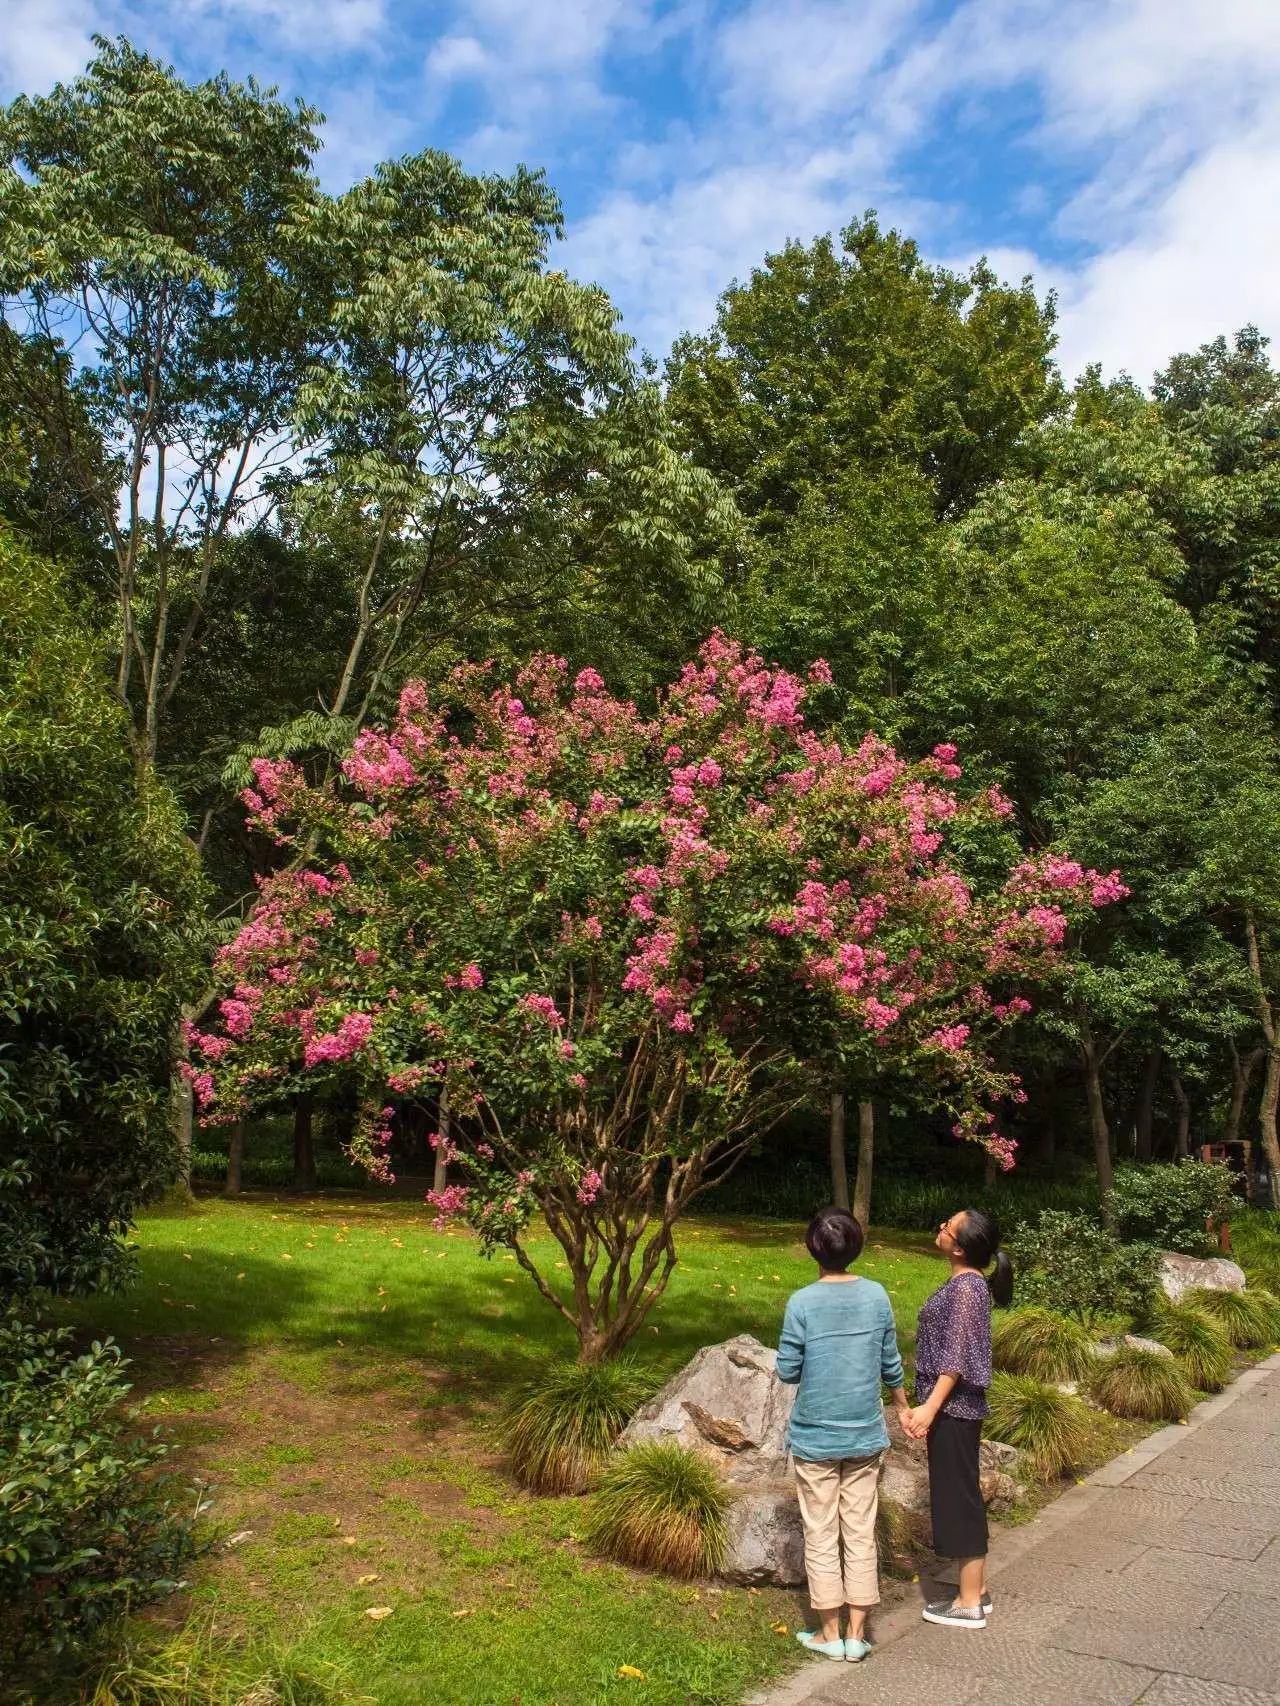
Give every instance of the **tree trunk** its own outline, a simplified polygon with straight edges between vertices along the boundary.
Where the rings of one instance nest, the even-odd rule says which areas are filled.
[[[1102,1057],[1086,1027],[1082,1034],[1081,1050],[1084,1067],[1086,1091],[1099,1187],[1102,1198],[1104,1217],[1109,1219],[1108,1197],[1114,1178],[1111,1150],[1111,1139],[1101,1081]]]
[[[1177,1121],[1175,1143],[1175,1157],[1179,1160],[1187,1158],[1189,1154],[1190,1101],[1180,1077],[1174,1070],[1171,1074],[1172,1085],[1177,1111]]]
[[[294,1189],[313,1192],[316,1188],[316,1179],[313,1138],[313,1100],[308,1092],[297,1097],[294,1110]]]
[[[875,1124],[874,1103],[868,1099],[861,1099],[858,1104],[859,1120],[859,1133],[857,1163],[852,1209],[853,1214],[865,1231],[870,1223],[872,1200]]]
[[[224,1194],[230,1196],[242,1194],[242,1170],[245,1142],[245,1125],[243,1117],[235,1121],[230,1133],[228,1161]]]
[[[1259,1136],[1268,1167],[1272,1207],[1280,1212],[1280,1138],[1277,1131],[1277,1109],[1280,1102],[1280,1031],[1262,973],[1261,957],[1253,913],[1246,911],[1246,944],[1260,1020],[1267,1046],[1265,1072],[1259,1110]]]
[[[179,1067],[187,1060],[186,1051],[179,1035],[175,1048],[175,1066],[172,1084],[172,1107],[175,1143],[177,1151],[178,1174],[172,1190],[177,1197],[190,1199],[192,1193],[191,1184],[193,1136],[193,1093],[189,1078]]]
[[[829,1147],[831,1182],[831,1202],[838,1208],[848,1211],[850,1204],[845,1147],[845,1096],[842,1090],[833,1090],[830,1099]]]
[[[1233,1041],[1230,1045],[1232,1061],[1232,1089],[1228,1115],[1224,1132],[1224,1142],[1229,1143],[1239,1142],[1243,1121],[1244,1108],[1253,1073],[1266,1054],[1265,1048],[1253,1049],[1242,1059]]]
[[[447,1141],[450,1135],[450,1116],[447,1089],[441,1091],[438,1107],[437,1128],[440,1140],[435,1150],[435,1160],[432,1190],[437,1193],[441,1192],[446,1188],[448,1171],[447,1151]]]
[[[1152,1134],[1155,1096],[1161,1059],[1161,1051],[1157,1048],[1148,1052],[1145,1062],[1144,1071],[1135,1114],[1135,1158],[1140,1164],[1152,1160]]]

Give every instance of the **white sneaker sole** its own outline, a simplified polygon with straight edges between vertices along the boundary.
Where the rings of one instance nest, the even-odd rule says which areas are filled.
[[[945,1613],[935,1613],[927,1609],[922,1612],[923,1619],[932,1623],[944,1626],[969,1630],[979,1630],[986,1627],[986,1616],[979,1618],[964,1618]]]

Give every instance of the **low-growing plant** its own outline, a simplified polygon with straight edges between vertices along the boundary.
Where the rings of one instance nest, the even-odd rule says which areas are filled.
[[[684,1577],[714,1574],[722,1567],[727,1549],[727,1517],[731,1498],[715,1466],[704,1456],[675,1444],[654,1443],[635,1446],[619,1454],[603,1475],[593,1496],[587,1536],[596,1550],[619,1561]]]
[[[1233,1347],[1247,1349],[1260,1348],[1274,1343],[1280,1330],[1280,1312],[1272,1295],[1262,1289],[1250,1289],[1239,1292],[1207,1287],[1193,1289],[1184,1294],[1183,1301],[1210,1316],[1219,1326]]]
[[[992,1353],[995,1368],[1006,1373],[1029,1375],[1037,1379],[1052,1382],[1081,1381],[1091,1372],[1094,1358],[1090,1334],[1080,1322],[1042,1307],[1033,1306],[1012,1312],[1001,1319],[993,1334]]]
[[[1232,1256],[1244,1269],[1250,1285],[1265,1288],[1280,1295],[1280,1212],[1254,1209],[1233,1215],[1231,1236]]]
[[[1099,1358],[1089,1385],[1090,1396],[1113,1415],[1125,1418],[1178,1421],[1188,1414],[1194,1402],[1194,1395],[1183,1368],[1176,1359],[1139,1346],[1122,1346],[1111,1356]]]
[[[1079,1212],[1045,1210],[1036,1221],[1023,1225],[1007,1242],[1018,1277],[1019,1299],[1091,1322],[1099,1317],[1136,1314],[1144,1309],[1155,1286],[1159,1253],[1153,1245],[1123,1242],[1094,1218]]]
[[[91,1667],[77,1692],[83,1706],[374,1706],[373,1697],[358,1690],[348,1672],[338,1665],[313,1659],[286,1643],[215,1637],[208,1619],[192,1622],[167,1639],[144,1627],[114,1631],[110,1658]]]
[[[1161,1300],[1152,1313],[1150,1324],[1152,1335],[1171,1350],[1182,1364],[1193,1386],[1201,1391],[1214,1392],[1221,1390],[1230,1376],[1232,1347],[1228,1336],[1213,1318],[1194,1305],[1183,1302],[1176,1304]]]
[[[1164,1163],[1118,1168],[1109,1198],[1109,1207],[1117,1235],[1122,1240],[1154,1244],[1160,1248],[1195,1255],[1207,1253],[1216,1246],[1207,1226],[1227,1216],[1235,1202],[1233,1173],[1224,1163],[1185,1159],[1175,1164]]]
[[[659,1377],[627,1356],[597,1365],[560,1360],[547,1365],[518,1392],[505,1415],[502,1430],[512,1470],[521,1484],[537,1492],[552,1494],[584,1492],[604,1464],[613,1445],[637,1409],[658,1387]]]
[[[12,1311],[0,1320],[0,1631],[0,1657],[13,1663],[37,1655],[43,1662],[80,1647],[102,1624],[131,1608],[171,1591],[194,1548],[191,1524],[175,1512],[166,1484],[154,1472],[168,1450],[158,1438],[131,1436],[118,1411],[129,1390],[119,1349],[110,1341],[95,1342],[82,1356],[72,1355],[67,1330],[49,1331]]]
[[[1030,1469],[1045,1478],[1056,1476],[1080,1461],[1087,1452],[1091,1433],[1091,1421],[1088,1409],[1078,1397],[1026,1375],[999,1374],[994,1377],[989,1395],[990,1414],[985,1429],[991,1437],[1022,1450]]]

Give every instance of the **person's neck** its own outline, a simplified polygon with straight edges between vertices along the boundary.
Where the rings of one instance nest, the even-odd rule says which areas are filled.
[[[951,1270],[951,1278],[963,1273],[976,1273],[980,1274],[980,1270],[975,1267],[962,1257],[953,1256],[949,1258]]]
[[[846,1282],[855,1280],[858,1276],[844,1271],[831,1271],[819,1269],[819,1282],[828,1281]]]

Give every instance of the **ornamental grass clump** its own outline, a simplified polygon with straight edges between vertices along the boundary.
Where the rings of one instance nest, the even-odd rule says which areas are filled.
[[[1038,1306],[1014,1311],[1001,1320],[993,1336],[992,1352],[994,1368],[1003,1372],[1030,1376],[1048,1382],[1078,1382],[1088,1377],[1093,1365],[1092,1337],[1081,1323]]]
[[[625,1357],[599,1364],[559,1361],[549,1364],[521,1388],[505,1413],[501,1430],[513,1472],[522,1485],[542,1494],[584,1493],[602,1467],[617,1438],[641,1404],[658,1388],[658,1376]]]
[[[1171,1350],[1182,1365],[1193,1386],[1201,1391],[1216,1392],[1225,1386],[1231,1371],[1232,1349],[1228,1336],[1213,1318],[1193,1304],[1161,1302],[1155,1309],[1151,1326],[1152,1335]]]
[[[727,1549],[727,1516],[731,1498],[712,1462],[702,1456],[676,1444],[650,1443],[627,1449],[607,1468],[593,1496],[587,1537],[596,1550],[619,1561],[687,1578],[716,1574],[723,1566]]]
[[[1089,1386],[1090,1396],[1114,1416],[1133,1419],[1179,1421],[1188,1414],[1194,1402],[1194,1395],[1187,1377],[1177,1360],[1139,1346],[1119,1348],[1114,1355],[1099,1359]]]
[[[1091,1414],[1079,1398],[1026,1375],[997,1374],[993,1380],[989,1395],[990,1413],[986,1429],[990,1436],[1022,1451],[1031,1470],[1046,1478],[1054,1477],[1081,1461],[1087,1452],[1091,1431]]]
[[[1272,1345],[1280,1332],[1280,1312],[1272,1295],[1262,1289],[1237,1292],[1205,1287],[1186,1292],[1184,1301],[1214,1319],[1233,1347],[1244,1349],[1254,1349]]]
[[[909,1578],[914,1572],[916,1536],[910,1513],[900,1502],[881,1492],[878,1499],[875,1531],[880,1567],[883,1573]]]

